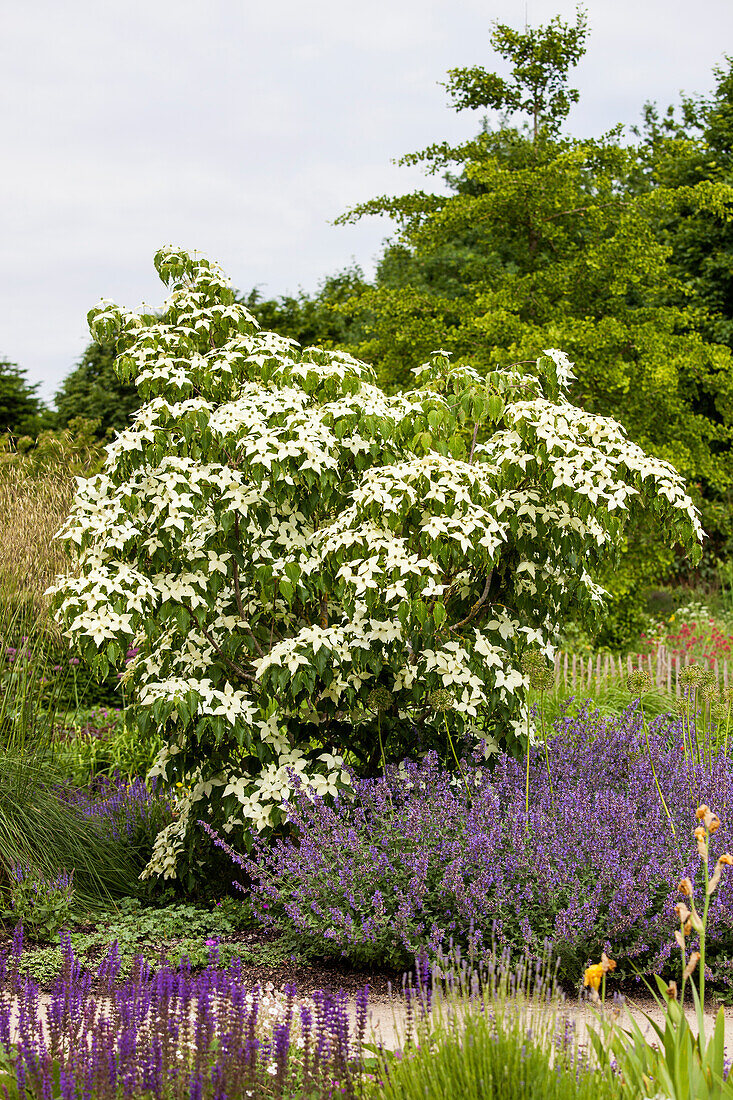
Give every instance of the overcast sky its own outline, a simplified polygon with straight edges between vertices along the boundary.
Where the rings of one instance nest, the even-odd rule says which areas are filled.
[[[477,64],[499,68],[487,42],[492,19],[520,26],[545,22],[558,13],[572,20],[576,4],[564,0],[350,0],[118,0],[113,4],[87,0],[0,0],[0,357],[19,363],[48,400],[87,345],[86,312],[103,295],[129,307],[160,304],[165,293],[152,268],[152,254],[168,242],[201,251],[220,262],[242,291],[257,285],[266,296],[315,289],[320,279],[355,260],[370,273],[390,223],[375,218],[350,228],[330,223],[343,209],[377,194],[402,192],[422,183],[420,172],[393,166],[392,158],[445,138],[456,140],[477,132],[480,114],[450,111],[440,83],[449,67]],[[643,101],[674,102],[680,90],[699,94],[712,89],[712,68],[733,51],[733,0],[589,0],[589,47],[573,81],[582,93],[569,125],[577,136],[596,135],[617,122],[637,122]]]

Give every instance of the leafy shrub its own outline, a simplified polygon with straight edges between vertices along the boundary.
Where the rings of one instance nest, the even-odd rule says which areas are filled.
[[[367,774],[419,747],[443,751],[452,737],[499,743],[518,752],[524,736],[522,650],[533,642],[548,649],[570,607],[594,615],[603,595],[589,575],[619,547],[629,515],[656,516],[670,539],[695,547],[701,533],[696,511],[673,467],[633,445],[615,421],[583,412],[566,399],[573,366],[560,350],[548,348],[530,369],[520,363],[482,376],[437,351],[417,372],[417,389],[392,397],[379,390],[373,369],[342,352],[300,346],[262,331],[214,264],[169,248],[156,254],[156,268],[173,290],[161,316],[130,314],[105,301],[88,318],[97,340],[117,340],[119,376],[136,381],[144,405],[108,448],[103,472],[80,485],[64,534],[80,565],[56,587],[60,615],[87,660],[104,672],[132,646],[138,651],[122,678],[134,687],[140,727],[163,729],[167,742],[158,762],[159,772],[191,789],[177,820],[162,833],[146,874],[175,877],[191,823],[203,813],[248,837],[281,824],[295,773],[316,793],[334,793],[347,782],[344,757]]]
[[[73,875],[64,872],[53,877],[47,877],[32,866],[17,864],[13,869],[10,879],[10,909],[4,913],[4,917],[22,925],[25,932],[32,939],[49,942],[70,919],[74,900]]]
[[[650,743],[655,769],[676,830],[674,836],[654,785],[638,710],[632,707],[620,718],[603,718],[588,711],[559,722],[549,748],[549,775],[541,747],[530,753],[530,815],[526,814],[524,765],[504,755],[492,769],[477,760],[463,762],[471,797],[432,753],[424,761],[387,768],[386,778],[355,780],[353,797],[341,796],[333,804],[301,793],[289,810],[296,837],[270,846],[258,841],[254,856],[240,860],[253,882],[254,897],[269,903],[259,916],[295,930],[304,940],[361,962],[405,962],[426,948],[433,953],[450,939],[479,952],[494,946],[520,952],[527,945],[539,955],[549,937],[565,981],[576,982],[588,961],[605,950],[619,960],[624,974],[677,966],[670,953],[675,883],[687,873],[692,879],[699,870],[686,841],[694,809],[703,800],[719,810],[724,825],[712,840],[712,856],[732,846],[733,762],[715,754],[709,766],[695,764],[683,751],[682,720],[668,716],[651,723]],[[716,981],[733,984],[733,883],[727,878],[711,902],[708,959]]]

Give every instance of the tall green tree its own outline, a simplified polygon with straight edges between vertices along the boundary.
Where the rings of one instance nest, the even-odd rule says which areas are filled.
[[[688,188],[703,183],[733,185],[733,57],[727,57],[725,65],[714,69],[715,87],[709,96],[682,96],[679,107],[669,106],[661,118],[655,104],[646,104],[643,125],[638,131],[645,157],[645,185]],[[707,210],[688,206],[672,212],[672,216],[660,220],[659,230],[670,249],[670,265],[681,286],[685,303],[692,303],[699,311],[699,326],[709,339],[733,347],[733,216],[719,217]]]
[[[140,404],[140,400],[135,384],[121,382],[113,368],[115,353],[114,345],[110,341],[101,343],[92,342],[85,351],[78,364],[63,381],[55,396],[57,428],[68,428],[71,423],[79,418],[97,423],[96,433],[101,440],[112,431],[118,431],[127,427]]]
[[[287,295],[269,299],[262,296],[256,287],[246,295],[238,294],[235,299],[248,308],[263,328],[295,340],[304,347],[317,345],[326,348],[344,348],[359,342],[364,336],[363,326],[356,322],[352,311],[343,306],[363,293],[367,286],[363,271],[355,264],[325,279],[313,295],[302,291],[297,296]]]
[[[648,177],[644,152],[617,129],[595,140],[575,140],[562,130],[577,91],[569,87],[570,71],[584,51],[585,17],[580,11],[573,26],[557,18],[545,27],[518,32],[496,23],[490,41],[511,70],[508,80],[482,68],[450,70],[447,85],[455,109],[492,109],[505,112],[502,124],[493,129],[486,120],[475,138],[458,146],[441,143],[402,159],[448,181],[448,193],[417,192],[372,200],[346,213],[342,222],[376,214],[391,217],[398,231],[380,266],[376,286],[350,304],[370,325],[369,338],[357,351],[375,361],[383,381],[399,388],[407,383],[410,370],[438,345],[484,373],[494,366],[532,360],[547,347],[562,347],[579,366],[572,399],[591,412],[619,417],[635,441],[674,464],[696,486],[701,504],[724,496],[731,484],[731,387],[733,364],[729,347],[712,341],[670,260],[671,245],[659,228],[663,218],[693,214],[715,220],[727,217],[733,205],[733,189],[723,180],[673,184]],[[610,581],[628,590],[671,566],[671,557],[639,530],[631,580],[618,573]],[[725,533],[717,528],[714,510],[705,514],[718,553]],[[513,114],[526,121],[510,125]]]
[[[37,394],[38,384],[30,384],[27,380],[27,372],[12,362],[2,359],[0,363],[0,433],[8,432],[15,436],[34,435],[47,426],[46,410]]]

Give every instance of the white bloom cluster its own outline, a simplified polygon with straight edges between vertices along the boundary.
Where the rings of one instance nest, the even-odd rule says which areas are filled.
[[[191,787],[174,823],[160,834],[148,872],[171,877],[197,809],[233,827],[261,831],[284,819],[294,783],[314,796],[333,795],[350,783],[344,761],[374,763],[376,721],[388,723],[391,751],[408,755],[413,723],[484,737],[488,751],[520,737],[526,683],[519,669],[522,649],[530,643],[552,653],[552,634],[570,604],[590,607],[603,596],[592,578],[593,568],[619,543],[628,512],[641,506],[655,511],[673,539],[690,544],[701,537],[698,516],[674,469],[629,442],[619,424],[543,395],[544,358],[535,376],[497,370],[485,379],[438,351],[418,373],[418,389],[392,397],[379,390],[373,369],[344,353],[306,347],[260,329],[215,265],[170,248],[156,255],[157,270],[173,289],[164,313],[153,321],[103,302],[89,314],[93,333],[118,340],[120,375],[136,379],[145,402],[130,426],[110,443],[103,472],[81,483],[62,535],[74,546],[79,569],[55,585],[57,608],[70,637],[101,661],[117,663],[132,648],[123,680],[137,700],[140,722],[155,722],[170,738],[154,770]],[[552,392],[565,392],[574,375],[564,352],[545,350],[555,372]],[[428,701],[440,692],[439,713]]]

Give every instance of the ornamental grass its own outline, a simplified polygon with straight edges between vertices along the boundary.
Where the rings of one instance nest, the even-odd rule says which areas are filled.
[[[507,953],[491,959],[487,967],[477,967],[456,952],[433,968],[432,984],[418,983],[415,996],[407,998],[404,1023],[398,1030],[400,1046],[395,1052],[380,1049],[376,1079],[370,1094],[388,1100],[442,1100],[451,1095],[466,1100],[606,1100],[627,1095],[622,1080],[606,1058],[603,1063],[594,1058],[553,977],[548,956],[531,963],[526,956],[512,965]]]

